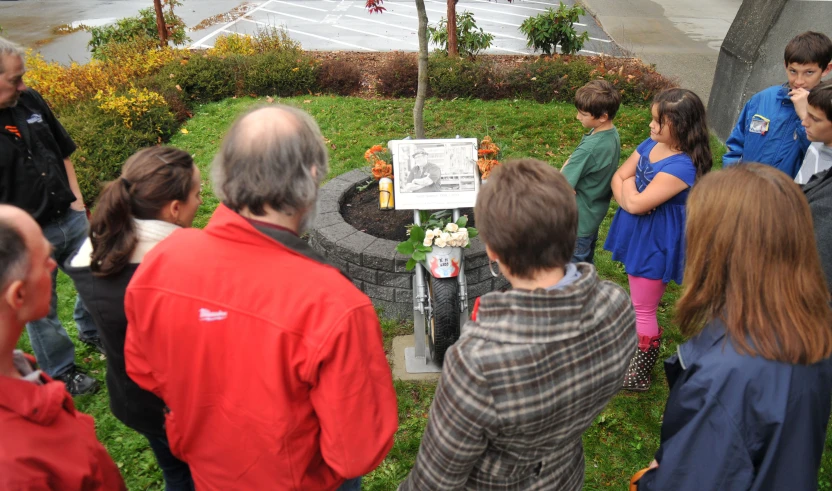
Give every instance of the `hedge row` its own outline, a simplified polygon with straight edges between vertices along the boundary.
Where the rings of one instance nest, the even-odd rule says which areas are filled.
[[[440,98],[474,98],[486,100],[513,98],[533,99],[539,102],[561,101],[572,102],[577,89],[594,79],[605,78],[621,90],[623,104],[647,105],[656,93],[676,84],[637,60],[621,58],[556,56],[535,58],[531,61],[518,63],[513,65],[501,64],[491,58],[481,57],[475,60],[464,58],[451,58],[438,52],[429,57],[429,95]],[[417,59],[415,54],[398,53],[389,59],[379,73],[378,93],[390,97],[409,97],[415,95],[416,87]]]
[[[85,199],[91,204],[97,196],[101,184],[118,177],[122,163],[137,149],[165,142],[190,115],[194,105],[237,96],[289,96],[314,93],[355,94],[362,88],[362,73],[354,64],[341,60],[319,61],[299,49],[283,49],[253,55],[192,53],[178,56],[155,73],[105,95],[108,104],[103,104],[101,96],[56,108],[63,122],[80,147],[75,157]],[[590,80],[603,77],[622,89],[624,104],[644,104],[650,101],[655,93],[673,84],[652,69],[634,61],[604,58],[588,60],[582,57],[540,57],[527,62],[501,65],[487,58],[473,60],[434,54],[429,59],[430,96],[442,98],[530,98],[541,102],[572,101],[576,90]],[[411,97],[415,95],[418,69],[415,54],[396,53],[388,57],[379,70],[376,92],[387,97]],[[161,108],[158,104],[159,94],[165,100]]]

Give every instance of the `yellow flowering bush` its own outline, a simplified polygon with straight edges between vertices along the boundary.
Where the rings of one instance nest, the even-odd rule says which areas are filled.
[[[291,39],[286,31],[272,26],[267,28],[259,29],[254,35],[242,34],[233,34],[223,35],[216,38],[214,47],[206,51],[210,55],[227,55],[234,54],[248,56],[260,53],[260,54],[272,51],[299,51],[301,47],[300,43]]]
[[[129,45],[112,50],[107,61],[93,60],[85,65],[73,62],[68,65],[47,61],[38,53],[28,53],[26,62],[27,68],[25,80],[28,85],[38,91],[56,109],[91,98],[99,92],[112,92],[116,89],[127,86],[133,81],[157,72],[162,66],[182,56],[181,50],[165,49],[131,50]]]
[[[125,127],[132,130],[134,123],[140,120],[154,108],[167,108],[167,103],[163,96],[156,92],[151,91],[146,88],[139,89],[132,87],[122,94],[118,96],[114,90],[105,91],[99,90],[94,99],[100,102],[98,107],[106,113],[120,117]]]
[[[254,40],[250,35],[244,35],[231,34],[218,36],[215,41],[214,47],[211,48],[206,52],[210,55],[219,55],[236,54],[248,56],[256,54],[258,50]]]

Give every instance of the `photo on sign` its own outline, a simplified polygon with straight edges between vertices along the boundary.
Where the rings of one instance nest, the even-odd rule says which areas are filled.
[[[477,164],[477,139],[402,140],[390,141],[388,145],[392,154],[395,179],[395,200],[397,209],[436,209],[470,207],[474,206],[480,182]]]

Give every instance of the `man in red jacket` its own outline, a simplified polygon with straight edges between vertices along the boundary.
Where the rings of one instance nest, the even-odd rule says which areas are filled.
[[[371,302],[352,282],[298,237],[313,221],[319,184],[329,171],[325,141],[312,117],[297,109],[277,105],[255,110],[239,118],[230,129],[213,164],[213,188],[222,201],[205,229],[179,229],[147,254],[128,287],[125,303],[128,325],[125,348],[126,372],[138,385],[157,394],[167,404],[166,430],[172,452],[190,466],[197,490],[317,490],[360,489],[360,477],[378,466],[391,448],[397,427],[396,395],[382,343],[380,326]]]
[[[55,381],[39,370],[34,370],[30,362],[21,352],[14,349],[26,323],[44,317],[50,308],[52,272],[57,264],[50,256],[51,246],[38,225],[27,212],[9,205],[0,205],[0,436],[0,490],[126,490],[118,469],[96,437],[93,418],[75,410],[72,399],[63,382]]]

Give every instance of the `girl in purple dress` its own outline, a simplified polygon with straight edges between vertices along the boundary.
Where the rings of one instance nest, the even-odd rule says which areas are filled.
[[[613,176],[611,187],[619,208],[614,216],[604,248],[612,252],[613,260],[622,262],[628,275],[632,302],[635,310],[639,344],[631,360],[623,388],[628,390],[645,391],[650,387],[650,374],[658,357],[662,331],[659,326],[656,315],[659,302],[668,282],[672,280],[681,285],[684,265],[685,204],[690,188],[696,180],[711,169],[712,163],[705,108],[698,96],[690,90],[675,88],[658,93],[651,107],[650,137],[642,143]]]

